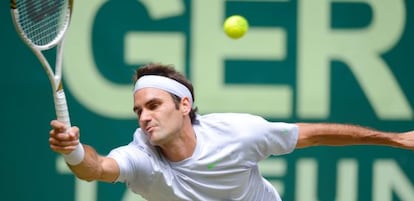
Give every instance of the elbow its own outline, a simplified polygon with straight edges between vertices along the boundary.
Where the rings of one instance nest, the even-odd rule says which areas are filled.
[[[297,143],[295,148],[297,149],[310,147],[315,146],[319,145],[318,144],[317,142],[307,139],[299,139]]]
[[[93,170],[81,171],[74,171],[72,168],[72,171],[77,178],[81,180],[83,180],[89,182],[97,180],[99,180],[100,176],[102,171]]]
[[[301,123],[296,124],[299,126],[299,133],[298,140],[296,146],[297,149],[301,148],[305,148],[319,145],[320,143],[318,139],[313,133],[314,132],[309,125],[310,124]]]
[[[96,181],[98,177],[96,175],[90,174],[86,174],[84,175],[76,175],[77,178],[81,180],[89,182]]]

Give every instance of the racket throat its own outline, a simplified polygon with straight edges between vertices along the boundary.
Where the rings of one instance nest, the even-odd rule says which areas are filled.
[[[63,83],[60,81],[59,81],[56,86],[56,92],[62,91],[63,89]]]

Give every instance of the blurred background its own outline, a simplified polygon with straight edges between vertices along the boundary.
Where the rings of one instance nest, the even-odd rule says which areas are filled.
[[[260,115],[271,121],[298,122],[333,122],[357,124],[382,130],[400,132],[414,129],[413,113],[414,103],[414,21],[414,0],[381,1],[377,0],[257,0],[192,0],[141,0],[88,0],[76,1],[71,24],[67,36],[64,57],[64,85],[67,95],[72,124],[80,127],[83,143],[92,145],[102,154],[107,154],[111,149],[129,142],[137,125],[132,109],[132,74],[138,66],[151,62],[172,64],[191,79],[195,87],[195,103],[202,114],[214,112],[245,112]],[[79,181],[69,172],[61,158],[48,148],[49,121],[56,118],[49,81],[37,59],[16,34],[11,20],[8,1],[0,1],[0,58],[2,62],[0,110],[1,156],[1,200],[9,201],[99,201],[125,201],[140,200],[139,196],[130,193],[123,184],[113,184]],[[352,146],[348,147],[321,147],[298,150],[288,155],[269,158],[260,164],[262,174],[275,185],[285,201],[410,201],[414,200],[414,152],[379,146]],[[239,40],[228,39],[221,28],[225,18],[234,14],[244,15],[250,24],[249,32]],[[55,54],[52,50],[47,56],[52,60]]]

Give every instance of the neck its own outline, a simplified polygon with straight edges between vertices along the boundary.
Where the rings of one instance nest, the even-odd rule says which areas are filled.
[[[194,152],[196,145],[196,136],[191,124],[191,122],[189,126],[184,126],[184,129],[179,133],[175,139],[166,144],[160,145],[161,151],[164,156],[170,161],[175,162],[181,161],[190,157],[191,157]]]

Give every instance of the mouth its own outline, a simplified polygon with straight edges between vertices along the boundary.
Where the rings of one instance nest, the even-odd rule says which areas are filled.
[[[155,128],[152,126],[148,126],[145,130],[148,136],[150,137],[151,136],[153,131]]]

